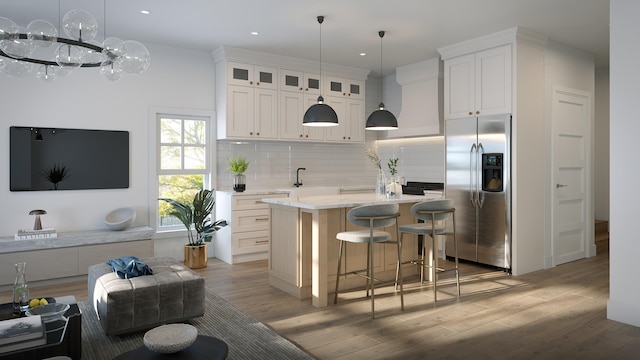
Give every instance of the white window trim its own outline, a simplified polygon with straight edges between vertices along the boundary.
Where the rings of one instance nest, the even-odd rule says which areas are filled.
[[[216,141],[217,137],[216,128],[216,111],[210,110],[151,106],[149,110],[148,117],[149,128],[148,139],[149,147],[148,152],[149,156],[148,161],[149,166],[148,181],[148,202],[149,216],[148,221],[149,225],[155,232],[155,238],[168,238],[182,235],[186,236],[186,230],[166,230],[158,231],[157,217],[158,217],[157,205],[158,183],[158,170],[159,166],[157,153],[159,146],[159,141],[157,131],[157,117],[161,114],[179,114],[185,117],[209,117],[209,128],[207,141],[209,146],[208,156],[209,180],[209,187],[214,189],[217,188],[217,176]],[[212,215],[215,219],[215,209]]]

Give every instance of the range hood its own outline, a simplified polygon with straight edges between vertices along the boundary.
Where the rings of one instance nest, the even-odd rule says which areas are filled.
[[[423,136],[442,135],[444,130],[443,115],[443,86],[444,82],[442,68],[442,62],[438,57],[417,63],[396,68],[396,81],[401,87],[401,110],[398,117],[398,130],[387,131],[386,138],[416,137]]]

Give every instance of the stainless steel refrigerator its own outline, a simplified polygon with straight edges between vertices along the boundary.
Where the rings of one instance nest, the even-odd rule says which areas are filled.
[[[484,116],[445,120],[446,167],[445,188],[446,198],[454,200],[459,258],[498,267],[510,271],[511,263],[511,117],[508,113],[504,115]],[[454,256],[453,238],[448,236],[445,249],[447,256]]]

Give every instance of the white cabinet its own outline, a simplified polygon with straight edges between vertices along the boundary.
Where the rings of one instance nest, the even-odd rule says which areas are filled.
[[[512,62],[511,45],[505,45],[444,60],[445,77],[444,90],[444,113],[445,119],[466,117],[472,115],[486,115],[511,113],[511,101],[512,81],[511,68]]]
[[[290,91],[316,95],[320,95],[320,75],[312,73],[282,69],[279,70],[280,79],[280,91]]]
[[[224,96],[218,96],[219,100],[224,99],[226,104],[225,112],[221,112],[222,119],[218,119],[218,138],[261,139],[278,139],[278,110],[277,69],[232,62],[227,62],[226,87],[219,87],[217,91],[224,91]]]
[[[335,77],[329,76],[325,76],[325,92],[326,96],[345,97],[349,97],[355,99],[364,99],[364,81]]]
[[[303,126],[303,118],[304,114],[308,108],[317,102],[317,95],[307,94],[299,92],[285,91],[280,91],[280,118],[279,135],[280,139],[291,140],[324,141],[324,129],[320,127]]]
[[[329,96],[325,98],[326,103],[334,109],[338,117],[339,125],[325,128],[325,138],[327,141],[338,142],[363,143],[365,135],[364,112],[364,100],[360,100],[346,97],[337,97]]]
[[[226,219],[230,225],[217,232],[214,241],[214,256],[230,264],[267,259],[268,255],[270,237],[269,232],[270,219],[268,205],[262,202],[261,199],[268,198],[287,197],[287,193],[255,194],[247,194],[216,191],[216,217],[220,219]]]

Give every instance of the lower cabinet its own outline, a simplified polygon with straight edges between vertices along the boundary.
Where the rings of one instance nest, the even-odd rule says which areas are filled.
[[[231,264],[259,260],[263,260],[268,258],[270,236],[269,231],[270,218],[268,205],[262,202],[261,199],[270,198],[287,197],[288,193],[247,194],[216,191],[216,218],[228,220],[229,226],[223,228],[217,232],[213,244],[214,256],[227,263]]]
[[[15,277],[15,263],[26,262],[26,278],[28,283],[40,281],[69,278],[87,274],[89,266],[115,258],[123,256],[136,256],[140,258],[153,256],[153,240],[145,238],[145,240],[125,241],[97,244],[52,248],[6,253],[0,254],[0,286],[4,287],[13,284]],[[59,236],[56,241],[64,240],[64,236]]]

